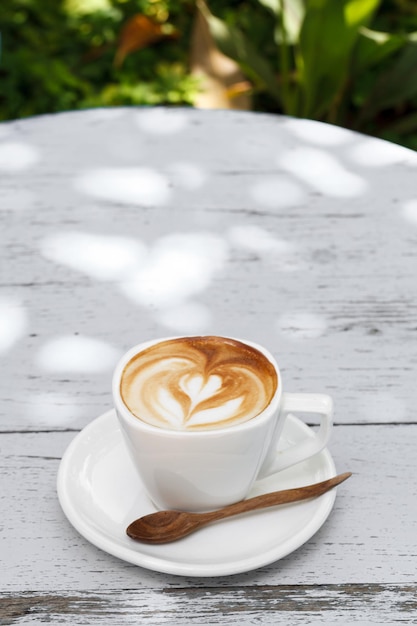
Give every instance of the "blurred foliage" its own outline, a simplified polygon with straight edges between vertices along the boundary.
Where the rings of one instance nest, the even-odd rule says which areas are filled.
[[[191,104],[199,85],[189,74],[187,63],[189,32],[192,22],[193,4],[182,0],[65,0],[0,0],[0,26],[2,41],[0,65],[0,119],[9,119],[44,113],[97,106],[155,104]],[[147,16],[149,23],[162,24],[163,35],[151,45],[131,51],[116,64],[116,56],[124,29],[137,14]]]
[[[209,0],[210,8],[201,0],[196,0],[208,21],[211,32],[220,50],[238,63],[252,82],[255,108],[272,111],[329,122],[385,138],[417,149],[417,2],[413,0],[243,0],[230,0],[226,7],[223,0]]]
[[[218,49],[237,62],[248,78],[255,109],[317,119],[380,136],[417,149],[417,0],[205,0],[156,0],[0,0],[1,57],[0,62],[0,119],[10,119],[50,112],[99,106],[138,105],[193,105],[200,86],[189,67],[191,33],[196,9],[200,10],[207,20]]]

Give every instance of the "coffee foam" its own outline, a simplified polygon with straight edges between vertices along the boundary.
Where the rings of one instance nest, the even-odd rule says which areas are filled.
[[[123,401],[133,415],[146,423],[163,428],[193,431],[227,427],[253,418],[267,407],[275,393],[278,383],[276,370],[267,358],[258,350],[248,345],[232,339],[212,336],[188,337],[169,340],[152,345],[133,357],[124,368],[121,379],[120,390]]]

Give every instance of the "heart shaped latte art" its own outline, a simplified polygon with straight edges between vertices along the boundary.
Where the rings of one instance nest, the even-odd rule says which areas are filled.
[[[161,342],[154,345],[135,356],[124,369],[121,382],[121,393],[124,403],[135,416],[148,423],[163,428],[187,430],[204,430],[232,425],[255,417],[268,406],[277,388],[277,375],[274,367],[264,355],[254,348],[238,341],[219,337],[188,337]]]

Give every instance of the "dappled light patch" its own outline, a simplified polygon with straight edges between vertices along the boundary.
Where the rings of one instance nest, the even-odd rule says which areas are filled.
[[[269,231],[256,225],[236,225],[229,229],[227,234],[232,246],[237,249],[241,249],[254,254],[258,257],[267,262],[272,263],[274,271],[287,272],[299,271],[305,269],[306,264],[302,250],[297,247],[293,242],[280,238]]]
[[[269,231],[256,225],[240,225],[231,227],[228,233],[229,239],[236,246],[251,251],[263,254],[264,253],[279,254],[290,254],[294,252],[295,246],[290,242],[279,238],[275,236]]]
[[[305,192],[300,185],[286,177],[278,175],[273,177],[266,177],[255,182],[249,189],[249,193],[255,202],[264,207],[275,209],[281,209],[290,207],[301,204],[305,197]]]
[[[201,168],[193,163],[183,162],[177,162],[168,167],[168,172],[179,187],[191,191],[199,189],[205,184],[207,177],[207,173]]]
[[[149,134],[158,135],[171,135],[181,132],[186,127],[188,123],[186,114],[179,110],[174,110],[164,109],[156,107],[156,108],[143,109],[136,115],[135,120],[138,127],[143,131]]]
[[[402,214],[403,216],[407,221],[413,223],[416,227],[417,225],[417,199],[414,199],[409,201],[404,204]]]
[[[189,299],[205,291],[211,284],[216,274],[223,269],[228,259],[229,245],[225,239],[209,232],[175,233],[159,238],[148,248],[140,241],[131,238],[70,231],[57,233],[44,238],[39,247],[44,258],[82,273],[94,279],[115,282],[117,290],[133,303],[151,311],[158,323],[178,332],[201,332],[210,324],[211,314],[207,306]],[[76,338],[66,338],[64,345],[74,363],[73,367],[78,368],[77,351],[81,340]],[[43,351],[41,360],[48,370],[48,363],[59,370],[61,366],[61,358],[53,356],[51,351]],[[92,355],[95,347],[84,339],[91,348]],[[69,361],[65,357],[62,367]],[[94,371],[94,355],[91,362]]]
[[[90,337],[74,335],[64,335],[51,339],[43,344],[36,357],[37,365],[42,369],[51,372],[67,372],[96,373],[106,371],[110,371],[115,365],[120,354],[114,347],[107,343],[98,339]]]
[[[295,340],[316,339],[323,335],[327,328],[327,323],[325,318],[314,313],[306,312],[288,312],[281,315],[278,319],[276,325],[278,332],[287,338]]]
[[[40,153],[38,149],[31,145],[19,142],[6,142],[0,144],[0,171],[12,173],[17,172],[24,171],[36,164],[40,159]]]
[[[337,146],[353,142],[354,136],[351,132],[341,127],[312,120],[306,119],[294,119],[288,118],[283,121],[284,128],[289,131],[295,136],[305,142],[322,146]]]
[[[123,168],[100,168],[91,170],[81,175],[75,182],[76,189],[92,197],[108,201],[127,205],[158,206],[165,204],[170,195],[169,184],[165,176],[150,168],[131,167]]]
[[[385,167],[399,163],[406,163],[410,165],[417,166],[417,154],[402,146],[375,138],[363,138],[349,150],[348,154],[351,160],[364,167],[369,167],[374,168],[381,167]]]
[[[57,233],[44,238],[40,247],[42,256],[50,260],[56,262],[100,280],[115,280],[124,278],[127,272],[132,271],[140,262],[146,253],[145,245],[141,242],[130,238],[70,231]]]
[[[2,297],[0,300],[0,354],[6,353],[10,349],[24,336],[28,326],[28,317],[26,309],[18,302],[12,298]]]
[[[122,283],[122,290],[125,295],[139,304],[152,307],[163,307],[179,304],[189,297],[202,292],[209,286],[216,273],[222,269],[227,261],[228,253],[227,245],[223,239],[212,234],[204,233],[174,233],[158,239],[150,251],[147,261],[127,280]]]
[[[357,174],[351,172],[336,158],[323,150],[307,147],[301,147],[286,152],[279,157],[279,164],[283,169],[292,174],[296,178],[306,183],[315,190],[322,194],[337,198],[343,198],[356,197],[365,193],[368,186],[366,180]]]

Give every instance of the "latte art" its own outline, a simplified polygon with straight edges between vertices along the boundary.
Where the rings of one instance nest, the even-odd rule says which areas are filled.
[[[203,430],[227,427],[253,418],[266,408],[274,395],[278,383],[275,368],[261,352],[250,346],[235,340],[212,336],[173,339],[152,345],[132,358],[125,367],[122,375],[120,388],[122,399],[132,414],[141,420],[157,427],[182,430]]]

